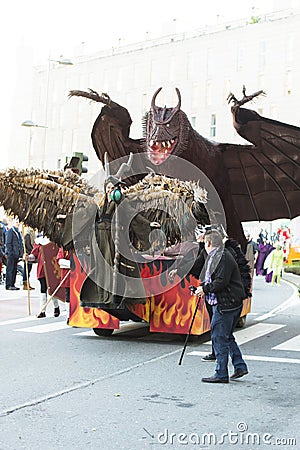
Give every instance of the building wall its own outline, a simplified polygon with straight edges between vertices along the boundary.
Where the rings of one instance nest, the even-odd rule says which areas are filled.
[[[132,116],[131,138],[142,137],[141,118],[149,108],[152,96],[158,87],[164,87],[156,102],[172,106],[178,102],[175,87],[179,87],[182,97],[182,107],[199,133],[220,142],[244,142],[233,130],[230,111],[226,99],[230,90],[238,97],[242,96],[242,85],[246,85],[248,94],[263,88],[268,97],[257,99],[254,105],[247,105],[264,115],[284,122],[299,125],[298,107],[300,94],[296,84],[300,74],[300,63],[297,56],[300,52],[300,15],[285,11],[263,17],[259,23],[238,22],[220,25],[199,31],[163,37],[154,41],[147,41],[82,57],[74,58],[74,66],[64,66],[52,61],[47,66],[35,68],[33,77],[31,119],[35,124],[48,126],[44,128],[35,127],[31,132],[31,153],[29,162],[29,137],[24,140],[27,130],[17,130],[13,133],[12,146],[22,132],[23,145],[23,164],[54,169],[60,161],[62,166],[66,157],[76,151],[82,151],[90,157],[90,171],[94,172],[97,165],[91,143],[90,135],[93,124],[102,106],[80,98],[67,99],[69,90],[76,89],[86,90],[91,88],[99,92],[107,92],[113,100],[126,107]],[[214,134],[211,131],[212,114],[215,121]]]
[[[243,84],[247,86],[247,93],[252,93],[260,89],[266,90],[267,96],[256,99],[255,104],[246,105],[265,116],[295,125],[300,125],[299,106],[300,92],[297,85],[300,75],[300,14],[287,10],[261,17],[258,23],[241,21],[163,37],[157,40],[141,42],[128,46],[114,48],[94,54],[73,58],[73,66],[64,66],[55,61],[34,70],[31,97],[26,100],[30,105],[31,117],[25,117],[48,128],[35,127],[29,130],[16,124],[11,141],[10,164],[24,167],[31,166],[53,169],[64,165],[66,158],[74,152],[82,152],[89,156],[89,176],[97,172],[100,166],[93,149],[90,136],[93,124],[103,105],[80,98],[68,98],[68,91],[75,89],[85,90],[92,88],[100,93],[107,92],[113,100],[127,108],[132,118],[131,137],[138,138],[142,136],[142,116],[149,109],[152,97],[157,88],[164,87],[157,99],[157,104],[172,106],[178,103],[175,87],[179,88],[182,98],[182,109],[187,115],[198,132],[208,138],[221,142],[244,143],[243,139],[238,136],[233,128],[230,109],[226,99],[230,91],[240,98]]]

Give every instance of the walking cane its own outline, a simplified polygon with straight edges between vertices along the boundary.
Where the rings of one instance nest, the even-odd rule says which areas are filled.
[[[31,314],[30,295],[30,289],[29,280],[28,265],[28,261],[25,257],[25,269],[26,273],[27,287],[27,296],[28,312],[29,317]]]
[[[38,315],[46,310],[47,307],[50,302],[62,285],[69,275],[71,271],[71,268],[66,274],[54,291],[52,295],[49,298],[46,303],[43,307],[39,312]]]
[[[28,261],[26,256],[24,259],[25,260],[24,262],[26,275],[27,285],[27,298],[28,314],[30,317],[31,313],[31,309],[30,296],[29,282],[28,265]],[[23,241],[24,254],[26,254],[25,238],[24,234],[24,230],[22,230],[22,243]]]
[[[190,327],[187,335],[185,341],[184,345],[179,362],[178,364],[181,365],[183,358],[191,332],[194,322],[199,305],[202,298],[202,296],[198,296],[198,298],[195,309],[192,319]],[[194,292],[195,294],[196,289],[194,286],[190,286],[189,288],[193,294]]]

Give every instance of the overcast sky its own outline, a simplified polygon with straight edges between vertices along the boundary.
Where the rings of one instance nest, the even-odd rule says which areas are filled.
[[[275,4],[277,9],[282,9],[288,6],[289,0],[216,0],[212,1],[196,0],[117,0],[113,1],[97,0],[85,0],[81,2],[77,2],[66,0],[15,0],[1,4],[1,14],[2,20],[0,32],[1,66],[0,76],[1,88],[1,107],[0,111],[1,129],[1,148],[5,148],[8,142],[9,112],[13,107],[11,100],[17,77],[22,77],[22,73],[16,73],[16,51],[25,45],[32,47],[34,56],[34,64],[46,64],[50,54],[55,59],[60,57],[71,58],[75,48],[81,48],[87,52],[99,51],[115,46],[145,39],[147,35],[151,38],[182,31],[187,31],[224,21],[235,20],[269,12]]]

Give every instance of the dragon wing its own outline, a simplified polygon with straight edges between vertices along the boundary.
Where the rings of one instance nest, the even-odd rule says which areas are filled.
[[[18,217],[21,222],[30,227],[42,231],[52,241],[60,245],[63,228],[59,215],[71,215],[75,208],[78,201],[83,201],[85,204],[97,202],[102,194],[94,187],[90,185],[79,176],[70,170],[62,171],[50,171],[34,169],[18,170],[13,168],[0,172],[0,203],[8,213]]]
[[[74,90],[69,92],[69,97],[78,96],[87,98],[94,101],[99,102],[104,104],[99,115],[94,124],[91,135],[93,146],[97,156],[104,166],[104,155],[107,153],[109,161],[112,161],[122,157],[127,156],[131,153],[142,153],[143,139],[138,139],[136,140],[129,137],[130,128],[132,121],[129,113],[127,109],[112,101],[107,94],[99,94],[91,89],[89,92]]]
[[[230,189],[235,208],[241,221],[268,221],[280,218],[287,218],[292,219],[300,214],[300,128],[263,117],[254,111],[234,105],[232,109],[234,126],[239,135],[254,145],[245,145],[223,144],[222,147],[224,164],[228,172]]]

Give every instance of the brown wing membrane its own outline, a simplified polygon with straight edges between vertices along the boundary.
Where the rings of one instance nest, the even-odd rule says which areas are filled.
[[[128,156],[131,153],[138,153],[143,151],[141,139],[134,140],[129,137],[130,128],[132,121],[128,110],[110,99],[110,97],[106,94],[99,95],[97,92],[90,89],[88,92],[75,90],[69,92],[69,97],[77,96],[87,98],[93,101],[99,102],[104,104],[99,115],[94,124],[91,135],[93,146],[100,161],[104,164],[104,154],[107,153],[109,161],[115,160],[124,156]]]
[[[253,111],[235,106],[232,109],[235,129],[242,137],[255,145],[251,146],[224,145],[224,162],[228,172],[233,201],[241,221],[264,220],[273,220],[279,218],[287,218],[292,219],[300,214],[300,128],[263,117]]]

